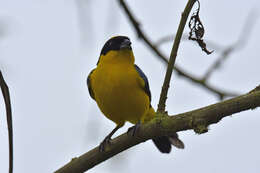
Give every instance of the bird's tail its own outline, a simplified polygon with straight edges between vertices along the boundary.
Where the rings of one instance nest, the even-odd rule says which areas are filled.
[[[153,141],[156,146],[159,150],[160,152],[165,153],[170,153],[171,149],[171,145],[175,146],[175,147],[180,149],[184,149],[184,143],[178,138],[178,134],[176,133],[171,136],[164,136],[153,139]]]
[[[156,146],[159,150],[160,152],[165,153],[170,153],[171,149],[171,145],[175,146],[175,147],[180,149],[184,149],[184,143],[178,138],[178,134],[176,133],[175,133],[170,136],[164,136],[153,139],[153,141]],[[155,112],[153,108],[151,106],[148,112],[143,121],[144,122],[146,122],[150,120],[155,116]]]

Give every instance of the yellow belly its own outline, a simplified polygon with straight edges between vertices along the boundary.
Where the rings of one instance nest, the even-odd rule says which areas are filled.
[[[148,112],[150,103],[149,102],[149,98],[144,91],[141,85],[140,81],[139,76],[134,67],[135,66],[117,66],[115,67],[109,66],[109,68],[101,67],[103,68],[98,68],[94,71],[91,79],[92,81],[92,86],[96,101],[100,109],[104,114],[105,116],[119,125],[123,125],[126,120],[134,124],[140,121],[145,115]]]

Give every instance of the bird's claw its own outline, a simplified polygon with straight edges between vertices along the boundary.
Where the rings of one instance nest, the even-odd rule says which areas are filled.
[[[111,143],[111,138],[109,137],[107,137],[100,143],[99,148],[99,152],[104,152],[105,150],[106,145],[112,144]]]
[[[138,123],[134,126],[129,128],[127,132],[127,134],[133,137],[134,136],[137,134],[140,128],[140,123]]]

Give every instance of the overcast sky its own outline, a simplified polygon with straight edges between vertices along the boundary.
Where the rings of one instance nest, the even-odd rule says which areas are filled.
[[[53,172],[68,162],[71,158],[79,156],[98,145],[114,127],[114,123],[104,117],[93,100],[89,96],[86,85],[87,74],[95,67],[101,49],[106,40],[115,35],[126,35],[131,38],[136,61],[148,77],[152,94],[152,104],[156,109],[165,72],[165,65],[144,46],[142,41],[138,40],[134,31],[126,17],[116,1],[96,0],[0,0],[0,68],[10,89],[13,111],[14,141],[14,173],[42,173]],[[166,171],[179,173],[194,172],[206,173],[229,172],[243,173],[245,172],[256,173],[260,171],[260,164],[259,150],[260,142],[259,135],[260,109],[256,109],[225,118],[219,124],[210,126],[210,132],[199,136],[192,131],[180,132],[180,137],[185,143],[185,150],[178,150],[174,148],[169,155],[161,154],[154,146],[150,140],[124,152],[92,169],[89,173],[99,173],[116,172],[120,173],[145,172],[153,173]],[[237,41],[249,14],[252,10],[259,14],[260,6],[260,1],[256,0],[243,1],[239,0],[216,0],[214,1],[201,1],[201,19],[205,28],[205,40],[210,40],[222,46],[227,46]],[[243,49],[235,51],[220,69],[214,73],[209,82],[218,88],[241,93],[246,93],[260,84],[259,32],[260,28],[260,21],[258,17],[254,22],[253,28],[248,41]],[[182,0],[166,0],[162,1],[140,0],[128,1],[130,7],[140,22],[145,32],[155,41],[166,35],[175,33],[186,1]],[[217,98],[213,94],[174,74],[167,102],[167,109],[170,114],[180,113],[218,102]],[[176,63],[191,73],[199,77],[203,75],[211,64],[220,56],[218,50],[208,56],[195,44],[185,40],[180,46]],[[8,172],[8,141],[4,105],[1,97],[0,107],[0,173]],[[161,47],[165,54],[169,56],[172,43],[168,42]],[[126,131],[130,124],[126,124],[124,128],[118,131],[117,135]],[[188,26],[184,31],[188,33]]]

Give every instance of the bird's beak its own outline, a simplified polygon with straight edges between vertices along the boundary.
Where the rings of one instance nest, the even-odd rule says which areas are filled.
[[[121,49],[130,49],[131,51],[132,47],[131,49],[131,44],[130,40],[126,39],[121,43],[120,48]]]

